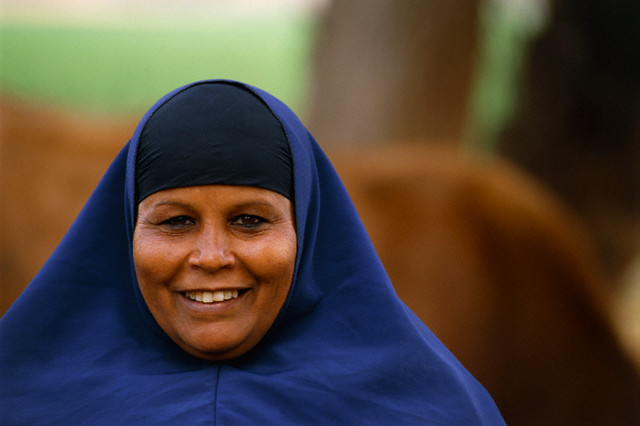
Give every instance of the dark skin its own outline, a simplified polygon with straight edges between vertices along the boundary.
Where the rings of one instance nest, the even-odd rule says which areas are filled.
[[[165,190],[152,194],[140,203],[133,241],[133,256],[140,289],[145,301],[156,321],[169,337],[185,351],[199,358],[212,361],[224,361],[243,355],[261,340],[274,322],[286,299],[292,282],[297,246],[293,205],[287,198],[273,191],[246,186],[207,185]]]

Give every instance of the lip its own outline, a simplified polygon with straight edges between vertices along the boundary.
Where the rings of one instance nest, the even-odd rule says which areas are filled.
[[[214,314],[225,313],[237,307],[247,299],[247,296],[251,289],[247,288],[242,289],[237,289],[239,293],[237,298],[235,298],[223,301],[211,303],[204,303],[193,300],[185,295],[186,292],[195,291],[218,291],[223,289],[209,290],[202,289],[178,291],[177,294],[179,298],[187,309],[195,313],[206,314]]]

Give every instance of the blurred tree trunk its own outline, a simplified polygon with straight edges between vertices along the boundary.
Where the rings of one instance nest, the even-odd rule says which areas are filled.
[[[633,0],[559,0],[551,2],[551,22],[530,48],[522,83],[518,111],[498,141],[498,152],[514,161],[542,181],[564,200],[594,237],[607,270],[615,283],[637,253],[640,236],[640,87],[640,33],[640,2]]]
[[[463,136],[468,100],[476,54],[479,0],[338,0],[331,4],[322,23],[312,84],[312,94],[307,123],[311,131],[325,147],[345,142],[356,144],[403,139],[425,139],[456,144]]]

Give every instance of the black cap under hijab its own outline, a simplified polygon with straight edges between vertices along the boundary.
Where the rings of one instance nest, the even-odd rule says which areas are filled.
[[[282,125],[262,100],[246,89],[231,83],[211,82],[193,86],[171,98],[152,115],[142,133],[136,158],[136,204],[151,194],[161,190],[181,187],[216,184],[253,186],[277,192],[293,201],[293,172],[291,151]]]

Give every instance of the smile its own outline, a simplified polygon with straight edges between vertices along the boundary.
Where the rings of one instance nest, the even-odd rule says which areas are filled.
[[[222,291],[188,291],[183,293],[186,297],[194,301],[205,303],[212,303],[221,302],[233,299],[238,298],[239,294],[238,290],[226,290]]]

